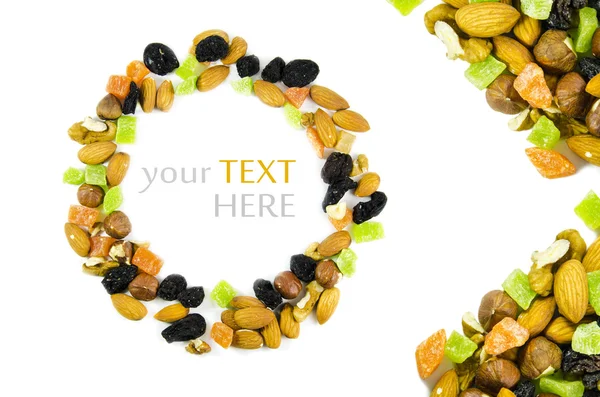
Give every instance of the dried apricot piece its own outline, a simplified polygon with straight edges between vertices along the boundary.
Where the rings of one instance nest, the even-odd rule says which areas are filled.
[[[344,216],[342,219],[338,220],[329,217],[329,220],[333,226],[334,226],[337,231],[340,231],[346,228],[352,221],[353,211],[349,208],[347,208]]]
[[[285,91],[284,95],[286,98],[294,107],[299,108],[301,107],[310,92],[310,88],[306,87],[291,87]]]
[[[139,86],[142,81],[151,71],[146,67],[144,63],[138,60],[135,60],[128,64],[126,70],[126,75],[129,77]]]
[[[499,355],[513,348],[522,346],[526,343],[530,336],[529,331],[515,320],[509,317],[504,318],[492,328],[492,329],[486,336],[484,346],[486,352],[491,355]]]
[[[133,81],[131,77],[127,76],[115,75],[110,75],[106,88],[107,92],[114,95],[122,101],[126,98],[129,93],[130,89],[130,83]]]
[[[307,137],[318,157],[318,158],[323,159],[324,157],[324,145],[317,132],[316,129],[312,128],[313,127],[308,127],[307,130]]]
[[[105,236],[93,236],[90,240],[91,248],[89,254],[90,257],[105,257],[109,256],[109,252],[111,247],[116,240],[116,239],[111,237]]]
[[[234,333],[233,329],[221,322],[217,322],[213,324],[211,331],[211,338],[218,344],[226,350],[231,344],[233,339],[233,333]]]
[[[69,211],[68,218],[68,222],[81,226],[83,226],[91,229],[98,220],[100,214],[99,210],[79,205],[71,205]]]
[[[135,265],[142,271],[155,277],[160,271],[164,262],[162,259],[148,249],[143,247],[139,247],[136,251],[132,259],[132,264]]]
[[[549,108],[552,104],[552,94],[545,79],[543,69],[535,63],[529,62],[524,68],[514,81],[514,88],[532,107],[544,109]]]
[[[533,147],[534,148],[529,148],[525,151],[529,159],[543,177],[550,179],[560,178],[572,175],[576,172],[576,167],[563,155],[553,150],[550,150]]]
[[[439,366],[444,358],[444,354],[446,341],[446,333],[443,328],[432,335],[424,341],[417,347],[415,355],[419,374],[422,379],[428,378]]]

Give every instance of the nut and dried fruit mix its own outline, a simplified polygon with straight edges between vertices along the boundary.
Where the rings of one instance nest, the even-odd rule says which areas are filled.
[[[126,214],[119,209],[123,201],[121,186],[130,165],[130,156],[117,146],[136,143],[136,109],[150,114],[156,109],[165,112],[170,110],[176,97],[214,90],[228,78],[233,63],[240,78],[230,83],[234,91],[247,96],[254,95],[270,107],[283,108],[285,118],[292,127],[306,131],[307,138],[318,158],[325,160],[321,175],[328,188],[322,207],[335,231],[320,242],[312,243],[303,254],[292,255],[289,269],[278,274],[273,281],[258,278],[253,285],[255,297],[240,296],[228,282],[222,280],[210,292],[211,299],[219,306],[226,309],[211,329],[210,337],[223,348],[231,346],[244,349],[279,348],[282,335],[293,340],[299,336],[300,325],[314,310],[319,324],[327,322],[337,308],[340,292],[336,285],[344,277],[351,277],[356,271],[357,256],[350,247],[353,240],[359,244],[384,238],[383,224],[371,220],[383,212],[388,197],[379,190],[380,176],[370,171],[368,159],[363,153],[354,158],[350,155],[357,133],[367,132],[371,127],[362,115],[352,110],[344,98],[329,88],[313,84],[319,73],[319,67],[314,61],[302,59],[288,62],[277,56],[261,70],[259,57],[247,54],[248,46],[242,37],[230,39],[225,31],[213,29],[196,36],[185,60],[180,63],[174,51],[163,43],[151,43],[144,49],[142,61],[136,60],[127,65],[125,75],[110,75],[106,88],[107,94],[96,107],[97,118],[88,117],[68,128],[68,136],[82,146],[77,156],[85,168],[70,167],[63,175],[63,182],[79,186],[77,194],[78,204],[70,207],[64,231],[69,244],[77,255],[86,258],[82,271],[102,278],[101,283],[109,294],[118,313],[130,320],[142,320],[148,313],[143,302],[158,299],[172,303],[154,314],[154,319],[171,324],[161,332],[166,342],[187,342],[186,351],[202,355],[212,349],[203,339],[208,324],[200,313],[190,313],[204,302],[205,292],[202,286],[190,286],[182,275],[172,274],[160,280],[159,275],[164,261],[149,248],[151,244],[127,239],[132,231],[132,224]],[[343,198],[350,190],[362,200],[351,209]],[[174,72],[181,80],[175,88],[169,79],[160,80],[156,76],[166,76]]]
[[[443,375],[434,387],[431,396],[451,397],[492,396],[540,397],[549,396],[572,397],[599,397],[600,391],[600,237],[588,247],[576,229],[569,229],[560,233],[546,250],[533,252],[531,259],[532,264],[528,274],[519,269],[512,272],[502,284],[502,289],[491,291],[482,297],[477,314],[469,312],[463,315],[461,332],[453,331],[448,337],[444,329],[437,331],[418,346],[415,353],[418,372],[422,379],[430,377],[445,359],[454,366]]]

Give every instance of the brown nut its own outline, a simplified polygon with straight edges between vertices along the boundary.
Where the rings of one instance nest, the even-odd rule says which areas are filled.
[[[554,276],[550,269],[546,267],[539,268],[534,264],[531,269],[528,275],[529,282],[532,290],[541,296],[544,297],[548,296],[552,291],[553,287],[553,282]]]
[[[581,118],[585,117],[588,108],[591,100],[591,97],[585,90],[587,83],[583,77],[578,72],[572,72],[563,76],[559,81],[556,88],[556,103],[561,112],[567,116],[577,118]]]
[[[479,321],[483,328],[488,332],[499,322],[506,317],[517,319],[518,304],[509,296],[504,292],[499,290],[495,290],[486,294],[481,301],[478,314]]]
[[[222,322],[235,331],[239,330],[242,328],[235,322],[234,315],[234,311],[229,309],[224,311],[221,314],[221,322]]]
[[[486,98],[488,105],[494,110],[506,114],[516,114],[520,113],[530,105],[524,100],[514,88],[515,76],[505,75],[501,75],[489,86],[486,92]]]
[[[82,184],[79,188],[77,194],[77,198],[79,203],[84,206],[91,208],[96,208],[102,204],[104,199],[105,193],[101,187],[93,185],[86,184]]]
[[[113,243],[109,251],[109,256],[115,261],[121,264],[131,264],[131,260],[133,256],[133,246],[132,242],[119,240]]]
[[[506,36],[493,37],[494,54],[498,59],[506,64],[509,71],[516,75],[520,74],[527,64],[535,61],[533,56],[527,48],[516,40]]]
[[[131,232],[132,226],[129,219],[123,212],[119,211],[114,211],[104,219],[104,228],[106,233],[110,236],[117,239],[122,239],[126,237]]]
[[[467,62],[471,63],[475,63],[482,62],[489,56],[492,51],[494,45],[489,41],[484,39],[476,38],[471,38],[467,40],[460,38],[460,43],[463,49],[464,53],[463,55],[459,55],[459,58]]]
[[[483,363],[479,368],[475,377],[475,385],[484,392],[495,395],[503,388],[512,389],[519,382],[521,375],[519,370],[514,362],[504,359],[499,359],[493,358]]]
[[[541,34],[542,27],[541,26],[541,21],[530,17],[523,14],[513,29],[513,32],[516,38],[523,44],[528,47],[532,47],[535,45]]]
[[[594,34],[592,40],[592,54],[596,57],[600,57],[600,29],[597,29]]]
[[[468,389],[463,391],[459,396],[460,397],[490,397],[489,395],[476,388],[470,388]]]
[[[456,28],[455,17],[457,10],[453,7],[446,4],[439,4],[425,14],[424,18],[424,22],[427,29],[430,34],[435,35],[434,27],[436,22],[442,21],[447,23],[454,28]]]
[[[600,98],[593,103],[593,104],[588,113],[586,117],[586,126],[588,127],[590,134],[596,136],[600,136]]]
[[[151,301],[155,299],[159,285],[158,281],[155,277],[145,273],[139,273],[134,279],[128,286],[129,291],[133,297],[139,300],[146,301]]]
[[[300,293],[302,289],[302,283],[294,273],[290,271],[285,271],[278,274],[274,281],[274,286],[277,291],[281,294],[284,299],[295,299]]]
[[[96,112],[99,118],[106,120],[115,120],[119,118],[122,114],[122,109],[121,104],[118,98],[112,94],[108,94],[97,104]]]
[[[568,240],[570,244],[568,252],[560,262],[569,260],[574,259],[581,261],[583,258],[587,250],[587,245],[585,241],[581,236],[577,230],[573,229],[568,229],[563,231],[556,236],[556,240],[562,240],[560,239]]]
[[[541,336],[539,336],[529,341],[525,347],[519,352],[519,363],[521,372],[524,377],[531,379],[535,379],[544,374],[550,374],[559,369],[562,361],[562,351],[556,344]]]
[[[575,69],[577,62],[577,56],[573,49],[573,43],[566,31],[556,30],[547,30],[540,38],[534,49],[534,57],[546,72],[562,74],[570,72]]]
[[[315,279],[323,288],[328,289],[333,288],[338,282],[341,276],[341,273],[337,267],[337,265],[331,260],[325,260],[318,263],[315,272]]]
[[[556,308],[556,303],[554,297],[550,296],[545,298],[539,298],[535,299],[528,309],[522,312],[518,317],[517,322],[522,326],[528,330],[531,338],[535,337],[542,332],[553,318]]]

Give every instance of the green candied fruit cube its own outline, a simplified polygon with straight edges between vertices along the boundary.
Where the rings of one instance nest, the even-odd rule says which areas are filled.
[[[221,307],[223,308],[227,307],[230,302],[236,295],[234,288],[227,282],[221,279],[212,291],[210,295],[213,300]]]
[[[557,395],[561,397],[582,397],[585,390],[585,388],[582,381],[568,381],[564,380],[561,376],[557,375],[542,377],[540,381],[540,388],[543,392],[548,393],[552,393]]]
[[[340,253],[334,260],[338,268],[342,274],[346,277],[351,277],[355,274],[356,270],[356,262],[358,258],[355,252],[349,248],[345,248]]]
[[[528,137],[527,140],[532,143],[538,147],[545,149],[552,149],[557,144],[560,139],[560,130],[556,127],[554,123],[545,116],[541,116],[534,126],[532,131]]]
[[[506,69],[506,65],[490,55],[482,62],[471,64],[465,72],[465,77],[476,87],[480,90],[484,90]]]
[[[463,363],[466,359],[470,357],[474,354],[478,347],[478,345],[471,340],[465,336],[455,331],[453,331],[448,339],[446,343],[445,350],[445,354],[452,362],[457,363]]]
[[[572,349],[577,352],[588,355],[595,355],[600,354],[600,327],[596,321],[594,321],[588,324],[580,324],[573,335],[572,344]]]
[[[106,174],[106,167],[103,165],[87,165],[85,169],[85,183],[87,184],[94,185],[103,186],[107,185]]]
[[[506,293],[524,310],[528,309],[531,303],[536,296],[536,293],[531,289],[528,277],[524,272],[519,269],[515,269],[507,278],[502,285]]]
[[[303,128],[301,124],[302,112],[298,109],[288,102],[286,102],[284,106],[284,115],[289,125],[297,129],[301,129]]]
[[[103,204],[105,213],[109,214],[118,209],[121,205],[123,201],[123,195],[120,186],[114,186],[107,191],[104,198]]]
[[[600,315],[600,270],[593,272],[588,274],[589,302],[594,309],[596,314]]]
[[[590,51],[592,46],[592,39],[595,32],[598,27],[597,11],[593,8],[585,7],[579,10],[580,23],[577,30],[575,44],[575,51],[579,53],[584,53]]]
[[[551,9],[552,11],[553,0],[521,0],[521,11],[526,15],[534,19],[541,20],[546,20],[550,15]]]
[[[354,241],[357,243],[369,242],[381,239],[385,237],[383,225],[379,222],[365,222],[359,225],[353,223],[352,229],[351,229]]]
[[[183,95],[189,95],[195,92],[197,88],[196,84],[198,77],[196,76],[191,76],[180,83],[179,83],[175,89],[175,94],[180,96]]]
[[[574,209],[576,214],[589,228],[594,230],[600,228],[600,198],[596,195],[594,191],[590,191],[578,205]]]
[[[388,0],[388,2],[394,6],[403,16],[406,16],[410,14],[415,8],[421,4],[423,0]]]
[[[74,185],[79,185],[85,182],[85,176],[83,171],[79,169],[72,167],[70,167],[64,172],[63,177],[63,182],[66,183]]]
[[[118,118],[117,122],[116,143],[119,144],[131,144],[135,143],[136,131],[136,117],[124,115]]]
[[[198,62],[194,55],[189,55],[183,62],[180,67],[176,69],[175,73],[183,80],[187,80],[189,78],[193,76],[198,76],[207,68],[205,64]]]
[[[241,79],[234,81],[231,82],[231,85],[235,92],[243,95],[248,96],[252,95],[253,91],[253,82],[252,77],[248,76]]]

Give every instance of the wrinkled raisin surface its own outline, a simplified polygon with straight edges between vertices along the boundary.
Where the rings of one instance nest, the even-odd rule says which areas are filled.
[[[257,279],[254,283],[253,287],[256,297],[261,301],[268,307],[274,310],[281,304],[283,300],[281,294],[277,291],[275,289],[273,285],[270,281],[262,279]]]
[[[195,308],[201,305],[204,299],[205,295],[203,287],[190,287],[180,293],[177,298],[182,305],[187,308]]]
[[[122,111],[123,114],[134,114],[136,109],[138,99],[140,91],[135,82],[130,82],[130,89],[129,93],[125,99],[123,104]]]
[[[101,283],[109,294],[113,294],[123,292],[126,290],[129,284],[137,275],[138,270],[137,266],[133,265],[122,265],[117,267],[110,269],[106,274]]]
[[[569,348],[563,352],[562,371],[568,374],[580,375],[587,373],[592,373],[600,371],[600,355],[589,356],[584,354],[578,353]]]
[[[203,316],[197,313],[193,313],[175,322],[170,326],[163,330],[161,334],[165,340],[169,343],[177,341],[181,341],[183,342],[195,339],[203,335],[206,330],[206,322]]]
[[[239,59],[236,64],[238,75],[242,78],[252,76],[256,74],[260,71],[260,63],[258,58],[254,55],[247,55]]]
[[[579,67],[583,76],[588,80],[590,80],[598,74],[600,73],[600,59],[590,57],[586,58],[579,59]]]
[[[196,57],[199,62],[213,62],[223,58],[228,54],[229,49],[229,45],[223,38],[219,36],[214,35],[206,38],[199,42],[196,47],[196,51],[195,53]]]
[[[317,77],[319,73],[319,66],[314,62],[310,60],[295,60],[288,63],[283,70],[282,82],[289,87],[303,87],[313,82]]]
[[[586,390],[583,395],[583,397],[600,397],[600,390]]]
[[[347,154],[339,152],[333,152],[327,159],[321,171],[321,175],[322,179],[325,183],[329,184],[335,181],[349,176],[352,170],[353,166],[353,162],[351,156]]]
[[[583,378],[582,379],[584,385],[586,389],[591,390],[598,390],[598,389],[600,385],[600,370],[599,372],[584,374]]]
[[[276,83],[282,80],[283,70],[286,64],[284,60],[280,57],[276,57],[266,65],[261,74],[261,78],[266,81],[273,83]]]
[[[377,191],[370,196],[371,200],[367,202],[361,202],[354,207],[353,212],[353,222],[357,224],[363,223],[377,216],[382,212],[386,205],[387,201],[387,196],[382,192]]]
[[[324,199],[322,205],[323,211],[326,211],[326,206],[337,204],[341,200],[348,190],[356,189],[358,183],[348,177],[344,177],[335,181],[329,185]]]
[[[175,54],[172,49],[165,45],[160,43],[151,43],[144,50],[143,58],[145,66],[152,72],[158,75],[164,76],[179,67],[179,62]]]
[[[187,288],[187,284],[186,279],[182,276],[178,274],[173,274],[168,276],[161,282],[157,292],[157,296],[167,301],[172,301],[177,299],[178,295],[182,292]]]
[[[315,271],[317,262],[311,258],[307,256],[302,254],[298,254],[291,257],[290,262],[290,270],[302,281],[307,283],[313,281],[315,278]]]
[[[528,380],[519,384],[513,391],[516,397],[535,397],[536,395],[536,391],[535,386],[533,382],[529,380]]]

